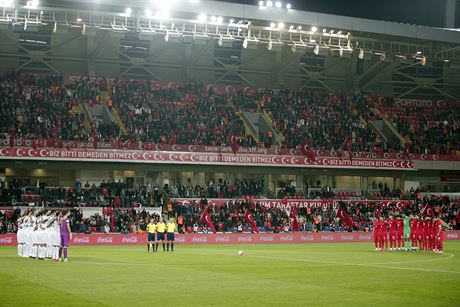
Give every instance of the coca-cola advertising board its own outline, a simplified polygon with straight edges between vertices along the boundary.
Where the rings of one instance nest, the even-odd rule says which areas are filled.
[[[373,242],[373,233],[369,232],[321,232],[317,233],[303,232],[290,232],[288,233],[261,233],[257,234],[243,233],[236,234],[232,233],[226,234],[222,233],[212,234],[176,234],[175,243],[191,245],[196,244],[270,244],[293,243],[318,243],[359,242]],[[92,234],[74,234],[70,245],[80,245],[84,246],[91,245],[141,245],[147,243],[147,234],[101,234],[96,233]],[[16,234],[2,234],[0,237],[0,246],[13,246],[17,244],[16,238]],[[444,240],[460,240],[460,231],[446,231],[444,234]]]

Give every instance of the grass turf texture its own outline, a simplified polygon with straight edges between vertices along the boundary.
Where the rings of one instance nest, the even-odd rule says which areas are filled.
[[[370,243],[335,243],[312,244],[176,246],[175,253],[146,253],[146,246],[71,247],[69,253],[70,261],[66,263],[55,263],[51,261],[40,261],[16,257],[16,247],[0,247],[0,305],[13,306],[36,306],[69,305],[73,306],[106,305],[144,306],[159,304],[163,306],[222,305],[240,306],[281,305],[414,306],[460,306],[460,241],[445,243],[446,254],[440,255],[425,253],[397,252],[374,252]],[[240,249],[244,251],[244,257],[237,256]]]

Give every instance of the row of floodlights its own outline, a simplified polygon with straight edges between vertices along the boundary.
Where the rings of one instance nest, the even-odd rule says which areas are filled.
[[[260,8],[272,8],[270,7],[282,8],[283,6],[287,9],[290,10],[292,9],[292,5],[290,3],[286,3],[285,5],[280,1],[272,1],[268,0],[270,1],[259,1],[258,3]]]

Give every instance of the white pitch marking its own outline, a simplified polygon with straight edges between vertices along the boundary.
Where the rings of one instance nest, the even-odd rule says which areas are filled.
[[[293,261],[310,262],[314,263],[329,264],[343,266],[357,266],[370,267],[385,268],[405,270],[423,271],[430,272],[450,273],[453,274],[460,274],[460,272],[458,271],[451,271],[431,269],[415,268],[403,267],[387,266],[381,265],[363,264],[343,263],[335,262],[321,261],[305,259],[286,258],[282,257],[262,256],[250,255],[246,255],[250,257],[273,259],[286,260]]]

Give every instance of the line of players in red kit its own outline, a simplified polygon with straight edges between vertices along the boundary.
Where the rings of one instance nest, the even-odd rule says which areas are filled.
[[[380,217],[374,221],[374,235],[375,251],[382,251],[410,250],[431,251],[435,253],[443,253],[443,237],[442,224],[440,218],[430,217],[422,217],[412,216],[408,217],[396,216],[391,216],[387,219]]]

